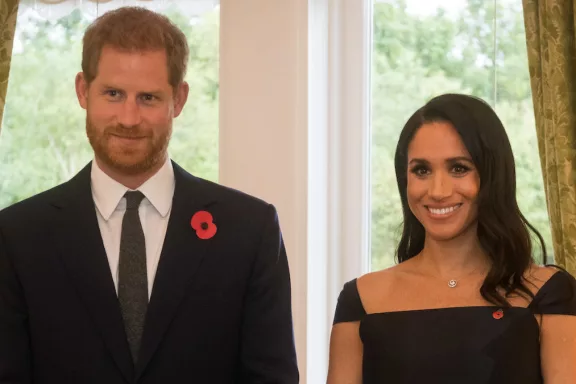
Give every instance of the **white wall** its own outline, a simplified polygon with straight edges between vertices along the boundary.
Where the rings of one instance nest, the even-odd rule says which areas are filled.
[[[220,127],[220,182],[262,198],[276,205],[285,237],[292,277],[293,307],[296,343],[302,383],[316,384],[326,380],[329,336],[337,296],[344,283],[368,270],[369,254],[369,81],[371,42],[372,0],[221,0]]]
[[[308,11],[307,0],[221,0],[220,75],[220,183],[246,192],[264,199],[277,207],[284,236],[291,270],[295,335],[302,384],[306,382],[306,328],[307,252],[307,73],[307,37]]]

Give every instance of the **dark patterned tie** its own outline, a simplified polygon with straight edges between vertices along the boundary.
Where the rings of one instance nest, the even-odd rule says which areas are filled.
[[[140,347],[148,302],[148,290],[145,241],[144,235],[138,212],[138,208],[144,196],[140,191],[125,193],[126,203],[126,211],[123,218],[119,257],[118,288],[118,296],[127,337],[134,363],[136,363]]]

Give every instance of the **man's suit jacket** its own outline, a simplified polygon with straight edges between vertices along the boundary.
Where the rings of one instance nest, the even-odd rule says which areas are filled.
[[[0,212],[0,384],[41,383],[53,384],[78,383],[116,384],[135,383],[144,384],[297,383],[299,379],[293,337],[289,268],[276,213],[273,206],[237,191],[194,177],[174,163],[175,190],[169,223],[148,308],[140,355],[136,367],[132,362],[115,289],[99,229],[91,191],[90,164],[70,181],[15,205]],[[207,240],[200,239],[191,225],[192,215],[201,210],[210,211],[218,228],[215,236]]]

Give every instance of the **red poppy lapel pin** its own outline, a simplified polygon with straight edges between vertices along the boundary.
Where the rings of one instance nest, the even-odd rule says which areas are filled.
[[[493,318],[498,320],[502,318],[504,315],[504,313],[502,309],[498,309],[497,311],[493,312]]]
[[[192,228],[196,231],[197,236],[201,239],[206,240],[212,238],[216,234],[217,230],[217,226],[214,224],[212,215],[206,211],[197,211],[193,216],[191,220],[191,224]]]

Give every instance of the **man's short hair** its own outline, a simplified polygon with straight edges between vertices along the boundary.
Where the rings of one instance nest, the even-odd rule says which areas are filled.
[[[110,46],[121,51],[134,52],[140,52],[158,50],[166,51],[169,82],[174,89],[183,82],[186,72],[189,53],[189,48],[184,33],[165,16],[141,7],[123,7],[106,13],[96,19],[87,29],[83,38],[82,69],[86,81],[90,84],[96,76],[100,55],[104,46]]]

